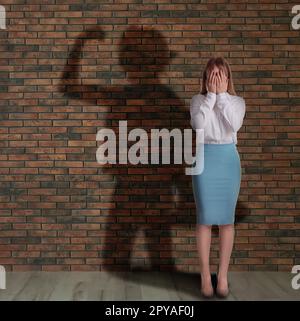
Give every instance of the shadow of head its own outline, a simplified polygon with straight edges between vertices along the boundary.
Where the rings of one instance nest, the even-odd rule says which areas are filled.
[[[128,79],[137,77],[138,73],[143,73],[148,72],[151,78],[156,77],[155,73],[164,71],[169,64],[171,59],[176,58],[176,53],[170,50],[166,38],[159,31],[147,26],[130,26],[123,34],[118,44],[118,50],[119,62],[124,71],[128,73],[127,77]]]

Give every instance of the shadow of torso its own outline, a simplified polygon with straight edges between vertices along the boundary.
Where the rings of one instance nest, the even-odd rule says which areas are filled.
[[[179,129],[183,136],[183,130],[189,128],[189,113],[184,104],[184,100],[180,99],[169,87],[158,84],[146,86],[127,86],[120,92],[113,91],[109,99],[117,103],[116,119],[113,112],[116,107],[112,106],[111,119],[108,114],[106,120],[110,126],[117,134],[116,146],[117,153],[119,149],[118,131],[119,127],[119,120],[126,120],[128,133],[135,128],[140,128],[146,131],[148,140],[144,150],[147,154],[148,164],[111,164],[102,168],[102,174],[113,178],[112,184],[113,188],[109,203],[109,208],[101,211],[110,218],[105,224],[105,235],[103,239],[103,257],[109,260],[103,264],[103,269],[111,270],[131,270],[140,268],[159,269],[163,264],[167,270],[173,268],[174,260],[171,254],[173,249],[172,238],[177,232],[171,228],[176,224],[190,222],[189,210],[193,204],[190,176],[185,175],[185,164],[182,150],[183,163],[174,165],[174,140],[170,139],[170,148],[165,150],[170,156],[170,164],[163,164],[161,156],[163,148],[161,141],[159,148],[159,164],[151,164],[151,129],[166,129],[170,132],[174,129]],[[128,142],[128,151],[136,142]],[[102,91],[98,89],[98,94]]]

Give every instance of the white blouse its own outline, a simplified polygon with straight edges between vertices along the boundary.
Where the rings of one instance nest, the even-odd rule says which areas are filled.
[[[232,95],[227,92],[216,94],[209,91],[206,95],[198,94],[192,97],[190,107],[190,112],[191,118],[190,123],[193,129],[204,129],[204,144],[218,144],[233,143],[237,144],[237,132],[242,126],[246,109],[245,100],[239,96]]]

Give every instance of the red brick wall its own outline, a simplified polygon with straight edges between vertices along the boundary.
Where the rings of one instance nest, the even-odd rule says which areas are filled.
[[[242,165],[242,183],[237,209],[236,240],[230,270],[290,270],[293,264],[299,264],[300,238],[299,230],[300,126],[300,64],[300,31],[291,29],[291,8],[297,1],[209,1],[205,4],[198,1],[146,1],[143,5],[137,1],[1,1],[7,12],[7,30],[0,30],[1,84],[0,88],[1,128],[0,182],[0,263],[10,270],[95,270],[126,269],[130,261],[135,265],[159,267],[163,270],[175,269],[189,271],[199,271],[195,241],[195,208],[189,176],[183,175],[183,167],[119,165],[101,167],[96,160],[96,132],[102,127],[117,128],[119,120],[127,120],[129,128],[189,128],[189,101],[199,90],[202,67],[212,54],[224,55],[231,63],[237,92],[246,99],[247,109],[244,125],[238,134],[238,144]],[[216,230],[213,239],[211,263],[216,267],[218,254]]]

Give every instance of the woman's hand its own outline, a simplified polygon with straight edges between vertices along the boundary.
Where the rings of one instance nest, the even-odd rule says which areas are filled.
[[[211,92],[216,93],[217,85],[217,79],[216,74],[213,70],[209,75],[209,76],[206,82],[206,88],[208,92]]]
[[[217,80],[216,92],[217,94],[225,92],[227,92],[228,86],[228,79],[224,71],[225,70],[219,70],[219,71],[216,76]]]

